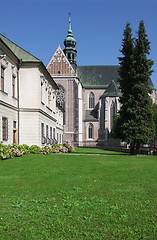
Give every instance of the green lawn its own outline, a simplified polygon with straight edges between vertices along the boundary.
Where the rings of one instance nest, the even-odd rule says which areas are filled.
[[[104,155],[69,155],[53,154],[51,155],[26,155],[19,158],[0,161],[0,239],[5,240],[85,240],[137,240],[141,239],[150,240],[157,240],[157,157],[150,156]]]
[[[90,148],[75,148],[75,152],[72,153],[81,154],[100,154],[111,155],[115,155],[119,154],[117,155],[125,154],[125,153],[113,151],[103,150],[104,149]]]

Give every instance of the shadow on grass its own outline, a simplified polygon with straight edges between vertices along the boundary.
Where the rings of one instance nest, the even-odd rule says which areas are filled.
[[[111,151],[99,149],[91,148],[76,148],[76,151],[71,154],[86,154],[93,155],[91,154],[95,155],[93,154],[102,155],[129,155],[126,153],[114,151]]]

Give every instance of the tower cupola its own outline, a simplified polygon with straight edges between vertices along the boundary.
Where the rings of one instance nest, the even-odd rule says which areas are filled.
[[[71,25],[71,17],[69,12],[69,25],[68,34],[64,41],[64,43],[65,47],[63,51],[64,51],[64,53],[71,64],[74,68],[75,69],[77,65],[76,63],[76,59],[77,51],[75,48],[76,44],[76,41],[73,36]]]

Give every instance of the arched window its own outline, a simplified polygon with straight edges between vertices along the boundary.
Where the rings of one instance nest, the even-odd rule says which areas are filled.
[[[93,139],[93,131],[94,129],[93,124],[90,123],[88,127],[88,137],[89,139]]]
[[[57,90],[56,91],[56,100],[60,105],[61,106],[62,106],[64,110],[65,108],[65,92],[64,88],[60,85],[58,85],[59,89]]]
[[[110,129],[114,128],[113,127],[114,117],[117,111],[117,107],[116,102],[112,101],[110,109]]]
[[[93,92],[90,92],[89,97],[89,108],[94,108],[95,106],[95,97]]]
[[[57,90],[56,91],[56,100],[64,110],[63,115],[63,123],[65,126],[65,99],[66,95],[65,90],[61,85],[58,85],[59,89]]]

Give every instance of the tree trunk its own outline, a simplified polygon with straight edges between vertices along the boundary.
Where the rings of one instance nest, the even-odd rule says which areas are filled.
[[[139,152],[140,147],[140,143],[138,141],[137,143],[133,142],[131,143],[130,144],[130,155],[137,155]]]

